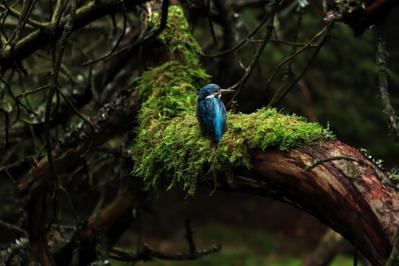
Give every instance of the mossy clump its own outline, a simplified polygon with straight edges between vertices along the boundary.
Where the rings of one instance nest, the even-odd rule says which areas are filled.
[[[314,141],[333,136],[329,132],[315,123],[306,122],[303,118],[294,115],[292,116],[282,114],[273,109],[261,109],[256,112],[249,114],[236,114],[228,113],[227,120],[227,129],[220,143],[216,145],[209,139],[202,135],[194,113],[186,113],[171,120],[167,124],[153,123],[154,128],[150,129],[149,137],[152,141],[141,147],[142,154],[141,159],[137,165],[136,174],[143,177],[146,182],[156,187],[161,178],[167,178],[171,188],[181,181],[189,194],[194,193],[198,179],[210,176],[216,177],[228,174],[237,169],[251,169],[249,149],[265,150],[272,147],[283,151],[302,144],[308,144]]]
[[[185,17],[184,12],[180,7],[176,5],[169,6],[168,18],[166,28],[159,36],[158,39],[161,43],[167,49],[167,53],[171,56],[175,57],[179,61],[184,64],[199,64],[199,59],[197,55],[201,48],[190,31],[190,27]],[[160,21],[160,13],[154,12],[152,17],[150,21],[151,27],[155,28],[159,27]]]
[[[171,59],[163,64],[144,73],[140,79],[138,88],[141,95],[147,99],[143,104],[139,116],[139,127],[137,141],[133,148],[135,164],[134,175],[142,177],[146,184],[156,187],[160,184],[170,184],[169,189],[178,183],[183,183],[183,187],[189,194],[193,194],[197,183],[200,178],[225,176],[240,168],[251,169],[250,154],[250,149],[256,149],[265,150],[272,147],[284,150],[321,139],[331,137],[331,133],[324,129],[319,124],[306,122],[303,118],[293,115],[285,115],[278,112],[274,109],[262,109],[250,114],[227,114],[227,129],[223,136],[222,141],[217,145],[208,138],[202,135],[195,114],[196,99],[199,88],[209,82],[209,78],[200,65],[196,52],[198,45],[193,38],[181,39],[180,34],[188,34],[184,26],[184,33],[178,31],[181,27],[176,27],[181,19],[183,26],[187,24],[180,8],[173,6],[169,11],[168,25],[160,37],[168,47],[173,44],[180,44],[171,47]]]

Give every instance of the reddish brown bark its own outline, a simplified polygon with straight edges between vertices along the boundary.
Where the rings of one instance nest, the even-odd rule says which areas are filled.
[[[381,179],[390,179],[387,175],[371,162],[367,160],[361,152],[337,140],[301,147],[285,152],[275,150],[266,152],[254,151],[252,156],[253,164],[253,169],[250,176],[237,176],[233,183],[227,184],[227,189],[237,191],[268,196],[293,205],[309,213],[341,234],[366,256],[375,265],[383,265],[390,254],[396,229],[396,223],[399,216],[399,195],[393,187],[383,183]],[[308,171],[305,169],[318,160],[337,156],[345,156],[354,160],[334,160],[323,163]]]

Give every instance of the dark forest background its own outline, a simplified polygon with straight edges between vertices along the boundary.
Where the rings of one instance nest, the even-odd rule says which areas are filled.
[[[112,106],[116,99],[123,99],[128,90],[132,90],[138,77],[157,60],[152,58],[153,48],[150,40],[126,50],[122,49],[142,38],[148,30],[146,20],[151,12],[159,12],[160,4],[146,3],[138,5],[130,1],[113,7],[116,11],[109,15],[100,16],[87,25],[73,30],[60,45],[59,38],[50,39],[27,57],[12,63],[0,61],[2,68],[0,87],[0,261],[12,265],[24,264],[29,257],[27,239],[30,218],[25,211],[29,196],[21,194],[17,187],[18,179],[46,154],[48,146],[78,146],[79,134],[87,119],[98,116]],[[281,88],[292,81],[303,69],[308,69],[285,97],[272,105],[284,112],[297,114],[331,129],[340,140],[357,148],[362,148],[376,160],[383,160],[384,167],[395,172],[399,150],[385,113],[378,86],[378,67],[376,63],[377,31],[374,26],[355,36],[354,31],[345,23],[335,23],[312,64],[307,66],[318,45],[314,42],[279,71],[267,89],[267,81],[278,64],[307,43],[326,26],[322,1],[282,1],[275,20],[273,37],[256,64],[248,80],[236,98],[232,108],[236,111],[247,113],[268,105]],[[187,197],[184,192],[175,189],[145,196],[146,200],[134,208],[125,231],[113,247],[135,252],[144,242],[158,250],[173,253],[186,250],[187,218],[191,221],[197,246],[202,247],[221,243],[223,250],[192,262],[144,261],[137,265],[302,265],[324,239],[329,239],[332,265],[352,265],[354,249],[336,235],[331,239],[332,232],[314,218],[289,206],[266,198],[200,189],[193,197]],[[62,249],[87,222],[89,218],[113,201],[122,187],[131,186],[132,161],[130,148],[135,134],[133,121],[123,120],[121,133],[85,155],[77,166],[58,173],[64,190],[47,195],[47,212],[48,237],[52,250]],[[244,73],[243,65],[248,67],[264,31],[259,31],[243,46],[231,53],[217,57],[203,56],[217,53],[232,47],[246,38],[264,19],[269,1],[182,1],[194,35],[202,48],[200,60],[214,82],[226,89],[239,81]],[[0,48],[15,44],[52,17],[57,21],[56,8],[60,4],[60,17],[73,9],[74,3],[80,7],[96,1],[15,1],[5,0],[0,2]],[[394,8],[384,24],[388,60],[390,101],[396,110],[399,106],[399,40],[398,36],[399,10]],[[105,252],[109,244],[101,235],[95,245],[95,264],[130,265],[126,262],[120,262]],[[51,101],[51,114],[46,115],[51,82],[58,84]],[[232,95],[228,95],[222,99],[227,103]]]

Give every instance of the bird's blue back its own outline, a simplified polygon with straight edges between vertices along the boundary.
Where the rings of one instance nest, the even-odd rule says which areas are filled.
[[[222,138],[222,134],[226,124],[226,113],[225,106],[218,96],[212,97],[206,97],[218,92],[220,93],[220,87],[215,84],[209,84],[200,89],[199,96],[197,103],[197,117],[203,130],[208,133],[212,135],[215,141],[219,142]]]

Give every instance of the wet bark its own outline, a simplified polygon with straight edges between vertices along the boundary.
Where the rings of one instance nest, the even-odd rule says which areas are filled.
[[[396,225],[399,214],[399,195],[394,187],[389,184],[389,176],[363,155],[360,151],[337,140],[320,143],[316,145],[305,146],[285,152],[274,150],[263,152],[254,150],[252,154],[253,168],[250,174],[236,176],[234,180],[225,183],[220,189],[272,197],[277,200],[288,203],[316,217],[322,222],[341,234],[350,242],[375,265],[383,265],[389,256],[391,251],[396,230]],[[327,158],[337,158],[337,160],[331,160]],[[322,159],[328,160],[320,164]],[[316,167],[315,162],[320,162]],[[309,169],[313,164],[314,168]]]

